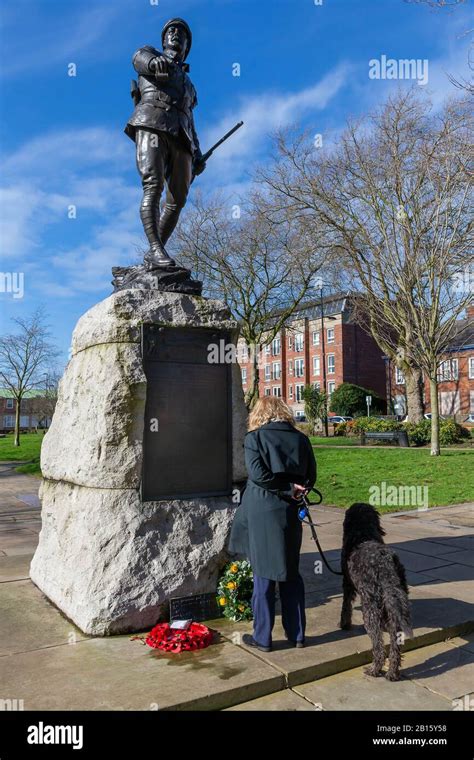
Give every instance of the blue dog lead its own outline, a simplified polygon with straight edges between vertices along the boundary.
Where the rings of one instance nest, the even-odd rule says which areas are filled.
[[[309,509],[310,506],[316,506],[322,503],[322,493],[317,489],[313,488],[312,490],[319,496],[319,500],[316,502],[310,502],[306,494],[303,493],[301,496],[294,500],[298,509],[298,517],[302,523],[308,524],[312,533],[312,537],[316,544],[324,563],[330,572],[336,575],[343,575],[343,573],[332,569],[325,557],[317,536],[316,529],[311,516]]]

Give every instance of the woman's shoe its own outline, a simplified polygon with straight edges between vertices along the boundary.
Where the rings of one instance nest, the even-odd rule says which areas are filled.
[[[287,641],[293,646],[296,648],[304,648],[305,646],[305,641],[294,641],[288,638],[288,636],[286,636]]]
[[[267,652],[272,652],[272,646],[268,647],[260,645],[256,642],[252,636],[248,634],[244,634],[242,637],[242,640],[245,645],[250,647],[259,649],[260,651]]]

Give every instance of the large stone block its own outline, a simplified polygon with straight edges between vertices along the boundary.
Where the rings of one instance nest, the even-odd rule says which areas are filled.
[[[137,630],[153,625],[163,614],[170,597],[215,591],[219,570],[227,559],[225,546],[236,505],[231,496],[140,502],[140,486],[143,463],[143,434],[147,383],[141,356],[141,324],[150,323],[183,327],[211,327],[229,331],[234,342],[237,338],[237,327],[224,303],[184,294],[133,290],[119,291],[92,308],[79,321],[73,334],[72,355],[60,384],[58,401],[52,423],[43,443],[41,462],[44,479],[40,491],[42,506],[42,527],[37,550],[31,564],[32,581],[86,633],[101,635]],[[232,476],[236,484],[246,477],[242,442],[246,431],[246,415],[239,367],[235,363],[232,369]]]

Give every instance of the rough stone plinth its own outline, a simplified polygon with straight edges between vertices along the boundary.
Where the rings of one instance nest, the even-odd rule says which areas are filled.
[[[42,527],[39,544],[31,565],[31,580],[86,633],[101,635],[139,630],[152,625],[165,614],[170,597],[215,591],[219,570],[227,559],[225,545],[236,505],[231,496],[141,503],[139,492],[143,455],[143,430],[146,395],[146,382],[140,347],[142,322],[181,327],[207,327],[229,330],[235,342],[237,338],[237,327],[224,303],[186,294],[134,289],[119,291],[95,306],[80,318],[72,338],[72,355],[60,384],[58,401],[51,427],[43,442],[41,461],[43,480],[40,491],[42,503]],[[243,455],[243,439],[246,428],[246,414],[238,364],[232,370],[232,445],[233,483],[240,483],[246,476]]]

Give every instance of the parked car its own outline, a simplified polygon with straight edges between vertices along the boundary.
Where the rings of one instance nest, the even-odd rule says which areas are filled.
[[[464,422],[470,424],[474,424],[474,413],[470,413],[465,419]]]
[[[426,413],[425,415],[424,413],[424,418],[428,420],[431,420],[432,418],[432,414],[430,413]],[[439,415],[439,419],[441,420],[445,420],[446,418],[445,416],[441,415]]]
[[[337,416],[332,416],[328,418],[328,423],[336,425],[345,422],[352,421],[353,417],[349,416],[335,415]]]

